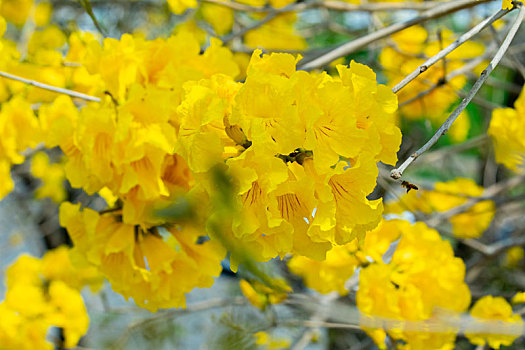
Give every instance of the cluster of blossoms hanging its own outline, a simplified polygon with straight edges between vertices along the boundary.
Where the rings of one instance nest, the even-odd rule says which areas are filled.
[[[257,51],[253,54],[244,84],[233,80],[239,72],[229,52],[216,41],[201,55],[196,40],[180,35],[165,40],[147,41],[126,35],[119,41],[107,38],[102,47],[95,42],[89,42],[85,64],[91,74],[101,76],[107,96],[99,103],[90,103],[78,111],[68,97],[60,97],[40,114],[46,127],[44,139],[48,147],[59,145],[67,157],[66,176],[73,187],[82,187],[89,195],[107,189],[118,199],[116,210],[101,214],[66,203],[61,206],[61,222],[68,230],[78,253],[101,270],[116,290],[149,308],[182,306],[185,292],[197,286],[209,286],[220,271],[224,250],[216,239],[201,244],[197,238],[207,235],[204,221],[214,213],[209,201],[214,194],[213,172],[220,166],[234,181],[234,207],[238,212],[223,233],[254,252],[257,262],[292,253],[322,260],[334,244],[346,244],[379,224],[382,211],[381,201],[369,201],[366,197],[374,188],[378,161],[394,164],[401,136],[393,120],[398,100],[389,89],[376,83],[374,73],[367,67],[353,62],[349,67],[339,66],[339,77],[295,71],[296,58],[285,53],[263,56]],[[190,223],[171,224],[153,210],[167,206],[181,196],[199,204],[198,217]],[[108,63],[117,60],[124,63],[119,68]],[[237,258],[233,252],[231,259],[234,267]]]
[[[465,264],[460,258],[456,257],[449,242],[441,238],[438,232],[419,222],[412,224],[404,220],[395,220],[382,221],[377,228],[368,232],[362,244],[356,241],[333,249],[328,253],[326,261],[316,261],[303,257],[294,257],[287,262],[290,270],[303,278],[306,286],[322,293],[338,292],[341,296],[347,294],[348,280],[359,268],[359,281],[356,297],[356,305],[363,314],[362,323],[366,331],[380,349],[387,349],[387,336],[403,349],[450,349],[454,347],[460,316],[470,307],[471,293],[465,281]],[[512,311],[511,306],[501,297],[486,296],[480,299],[472,306],[470,314],[477,323],[503,321],[515,328],[517,334],[488,334],[467,332],[466,336],[473,344],[480,345],[487,343],[494,348],[512,344],[520,332],[523,322],[520,316]],[[516,294],[513,303],[523,302],[523,294]],[[388,253],[394,241],[396,246],[392,255]]]
[[[79,291],[85,286],[90,286],[91,290],[95,291],[101,287],[103,280],[95,268],[91,267],[80,268],[73,265],[69,255],[69,249],[65,247],[60,247],[45,254],[43,258],[39,259],[25,255],[20,257],[14,264],[7,269],[6,276],[7,293],[4,300],[0,305],[0,343],[3,349],[27,349],[31,348],[50,349],[54,348],[53,344],[45,340],[50,327],[62,327],[64,340],[64,347],[69,348],[76,346],[77,342],[87,332],[89,321],[86,309]]]

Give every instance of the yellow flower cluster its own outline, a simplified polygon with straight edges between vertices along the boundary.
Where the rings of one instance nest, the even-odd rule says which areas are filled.
[[[525,110],[525,89],[523,89],[514,104],[514,108],[502,108],[493,110],[492,117],[489,128],[487,132],[491,137],[493,141],[496,161],[503,164],[508,168],[514,171],[518,171],[520,166],[523,164],[523,159],[525,155],[525,124],[524,120]]]
[[[470,302],[470,291],[464,281],[465,273],[465,265],[461,259],[454,257],[453,249],[448,242],[441,239],[438,232],[419,222],[413,225],[401,224],[402,236],[389,264],[379,261],[360,269],[359,288],[356,296],[357,306],[364,315],[395,320],[420,321],[432,319],[440,309],[455,313],[466,311]],[[401,328],[367,330],[380,347],[385,347],[384,341],[387,333],[394,339],[403,340],[409,349],[440,349],[453,344],[456,330],[431,333]]]
[[[37,152],[32,156],[31,163],[31,172],[34,177],[42,180],[42,186],[37,189],[35,195],[36,198],[43,198],[47,197],[51,198],[54,202],[59,203],[65,200],[67,195],[64,187],[65,175],[64,168],[62,163],[57,163],[49,164],[49,156],[44,152]]]
[[[288,266],[291,272],[302,277],[306,286],[324,294],[336,291],[341,295],[345,295],[348,293],[345,284],[354,273],[356,268],[359,266],[367,265],[371,262],[383,262],[382,257],[388,250],[392,242],[399,238],[404,227],[411,225],[407,222],[402,220],[383,220],[374,230],[367,232],[364,239],[361,243],[356,239],[345,245],[339,246],[335,246],[328,252],[324,261],[318,261],[302,256],[293,256],[288,262]]]
[[[356,256],[358,245],[356,238],[352,242],[342,246],[334,246],[326,255],[326,259],[323,261],[314,260],[303,256],[294,256],[288,262],[288,266],[291,272],[296,275],[301,276],[306,286],[324,294],[330,293],[336,290],[340,295],[344,295],[349,292],[345,287],[345,283],[354,273],[356,267],[361,263]]]
[[[108,279],[114,290],[127,298],[132,297],[136,304],[152,311],[162,308],[181,307],[185,305],[185,294],[196,287],[210,287],[213,283],[213,277],[217,277],[222,270],[220,263],[225,254],[221,246],[211,241],[201,243],[197,240],[203,234],[191,227],[171,226],[169,230],[152,228],[147,230],[122,222],[110,213],[102,215],[90,209],[80,210],[80,206],[65,202],[60,207],[60,222],[67,230],[74,244],[73,253],[80,262],[94,266]]]
[[[496,322],[501,321],[505,322],[514,329],[514,334],[498,334],[498,332],[490,333],[466,333],[467,337],[472,344],[484,346],[486,344],[492,348],[498,349],[502,346],[509,346],[520,336],[523,329],[523,320],[519,314],[514,314],[510,305],[503,297],[494,297],[489,295],[478,300],[471,309],[470,314],[474,319],[481,322]],[[486,328],[491,329],[490,325]]]
[[[289,12],[279,14],[270,20],[257,27],[247,31],[243,36],[244,43],[247,47],[254,48],[262,48],[270,50],[304,50],[307,45],[305,39],[296,33],[294,26],[297,21],[297,14],[293,12]],[[201,3],[195,14],[196,17],[202,17],[211,27],[216,35],[224,35],[232,31],[235,14],[233,9],[217,3]],[[282,8],[294,2],[290,0],[244,0],[236,2],[257,7],[268,5],[272,8],[277,9]],[[171,11],[176,14],[182,14],[189,8],[196,8],[198,4],[195,0],[167,0]],[[254,23],[265,18],[269,14],[261,12],[249,14],[248,16]],[[228,3],[230,0],[221,0],[221,2]]]
[[[26,158],[20,153],[29,147],[33,147],[38,144],[40,137],[40,131],[37,119],[29,103],[21,97],[16,97],[2,104],[0,111],[0,151],[0,199],[6,195],[13,189],[14,185],[10,175],[11,164],[21,164]]]
[[[483,187],[477,185],[472,179],[462,178],[456,178],[455,180],[436,183],[434,190],[430,191],[421,190],[408,192],[398,200],[385,205],[385,212],[399,214],[405,211],[418,211],[426,214],[430,214],[434,212],[444,212],[466,203],[472,198],[480,197],[483,193]],[[495,205],[493,201],[485,200],[474,204],[463,212],[455,215],[450,218],[450,222],[452,225],[452,233],[459,238],[475,238],[480,237],[490,224],[495,214]]]
[[[237,189],[239,214],[233,219],[233,237],[253,248],[256,260],[264,261],[291,252],[321,260],[333,244],[345,244],[357,237],[362,238],[366,230],[374,228],[381,219],[382,205],[380,201],[370,201],[365,197],[374,189],[378,160],[393,164],[400,139],[400,133],[393,121],[393,113],[396,108],[396,97],[384,86],[375,84],[375,75],[368,67],[352,62],[351,67],[339,66],[339,80],[325,74],[317,75],[294,71],[296,60],[292,55],[276,54],[261,57],[257,50],[252,57],[245,83],[235,88],[224,98],[224,91],[203,90],[199,85],[192,86],[187,96],[199,97],[181,103],[182,126],[187,120],[197,121],[194,110],[203,111],[202,105],[206,106],[205,119],[201,116],[200,129],[210,131],[199,137],[194,137],[182,153],[194,173],[210,171],[209,157],[229,150],[220,146],[224,136],[222,129],[213,128],[213,124],[222,121],[226,135],[241,148],[236,154],[229,154],[226,164],[237,182]],[[192,159],[184,156],[195,150],[209,156]],[[210,95],[215,97],[216,103],[210,103]],[[205,143],[199,140],[206,135]],[[235,99],[227,98],[235,93]]]
[[[374,189],[378,160],[394,165],[402,134],[393,122],[398,100],[386,86],[378,85],[372,69],[354,62],[348,67],[338,65],[339,77],[296,71],[297,58],[287,54],[262,55],[258,50],[252,56],[244,83],[234,82],[239,70],[230,51],[214,39],[206,51],[201,53],[198,41],[183,31],[169,38],[150,41],[125,34],[120,40],[106,39],[102,46],[91,38],[76,37],[67,56],[84,64],[94,82],[91,87],[103,95],[101,103],[90,103],[78,109],[68,96],[59,96],[52,104],[41,106],[39,115],[42,137],[47,147],[60,146],[67,159],[64,172],[72,186],[81,188],[90,194],[100,192],[105,198],[116,197],[121,208],[103,215],[66,203],[61,208],[61,224],[68,229],[79,255],[99,269],[122,294],[151,309],[184,305],[184,294],[196,286],[210,285],[220,271],[220,260],[225,254],[216,241],[198,244],[198,237],[206,235],[204,222],[214,213],[210,200],[218,190],[212,179],[219,164],[234,181],[234,214],[225,234],[255,252],[255,260],[265,261],[291,252],[321,260],[334,244],[347,244],[377,226],[381,218],[382,204],[380,200],[369,201],[366,196]],[[198,217],[190,224],[167,225],[166,218],[157,216],[155,209],[164,207],[183,195],[199,203]],[[184,274],[187,284],[173,282],[183,270],[175,266],[188,266]],[[232,252],[232,267],[241,260]],[[160,261],[153,258],[153,251],[163,256]],[[209,268],[194,271],[201,264]]]
[[[445,76],[454,70],[461,68],[464,64],[463,60],[478,57],[483,53],[484,49],[483,45],[474,42],[468,41],[448,55],[446,59],[446,68],[441,64],[437,64],[431,67],[418,78],[398,92],[400,102],[412,101],[401,108],[400,112],[405,118],[413,120],[428,119],[439,125],[443,122],[449,109],[459,98],[454,91],[462,89],[467,81],[466,77],[461,75],[445,80]],[[379,60],[392,87],[413,71],[430,57],[436,54],[455,40],[452,32],[447,30],[441,31],[441,38],[430,38],[426,29],[420,26],[413,26],[391,36],[394,45],[385,47],[381,52]],[[469,124],[468,118],[461,117],[456,122],[451,130],[452,136],[456,141],[462,141],[467,135]],[[422,92],[422,96],[418,97]]]
[[[101,286],[102,280],[94,268],[77,269],[73,267],[69,255],[69,249],[64,246],[48,252],[41,260],[23,254],[7,271],[7,291],[4,302],[0,303],[0,347],[8,349],[54,349],[53,344],[46,341],[46,335],[50,327],[62,327],[64,334],[64,346],[69,349],[75,346],[88,329],[89,319],[81,296],[79,291],[86,285],[90,285],[94,290]]]
[[[19,76],[63,88],[74,88],[79,92],[93,93],[101,90],[99,77],[92,77],[83,66],[64,66],[64,62],[75,63],[76,58],[83,57],[80,51],[84,51],[88,41],[93,41],[95,36],[73,32],[68,41],[65,34],[56,26],[48,25],[51,8],[49,4],[41,3],[32,11],[37,28],[28,39],[26,54],[23,61],[15,43],[4,38],[0,39],[0,69]],[[0,112],[0,188],[0,200],[13,189],[13,182],[10,176],[10,166],[24,162],[25,157],[20,153],[40,143],[48,130],[40,112],[46,113],[50,106],[40,104],[54,101],[59,94],[19,82],[0,78],[0,100],[2,104]],[[12,23],[24,23],[27,17],[26,6],[28,11],[33,5],[33,1],[4,1],[0,11]],[[54,183],[51,187],[57,188],[61,176],[57,166],[51,166],[54,176],[46,175],[45,183]],[[59,190],[52,196],[56,202],[63,198],[63,191]],[[0,35],[5,33],[5,21],[0,16]],[[67,41],[69,48],[68,56],[63,57],[62,50]],[[48,191],[50,187],[44,187],[37,196],[45,195],[42,191]],[[34,110],[40,106],[38,119]],[[40,167],[44,164],[40,162]]]
[[[147,41],[126,35],[120,40],[106,39],[103,48],[95,42],[91,42],[85,55],[85,63],[92,74],[100,76],[105,83],[104,89],[109,94],[102,103],[90,104],[78,111],[68,96],[60,96],[47,109],[42,109],[41,118],[46,135],[45,140],[48,147],[60,146],[68,160],[65,168],[67,177],[73,187],[81,187],[91,194],[105,187],[124,200],[124,222],[143,225],[148,219],[145,206],[150,203],[161,198],[168,199],[175,193],[188,191],[194,181],[184,161],[175,152],[180,121],[176,108],[181,100],[183,82],[205,78],[217,73],[223,73],[233,76],[238,74],[238,67],[231,59],[231,53],[214,40],[205,54],[200,54],[200,46],[194,38],[182,34],[166,40]],[[113,62],[122,62],[117,68]]]
[[[305,50],[307,46],[305,39],[296,33],[294,26],[297,20],[297,15],[292,12],[278,15],[273,19],[262,25],[258,28],[248,31],[244,37],[245,45],[252,48],[262,48],[270,50]],[[283,6],[288,4],[286,2]]]

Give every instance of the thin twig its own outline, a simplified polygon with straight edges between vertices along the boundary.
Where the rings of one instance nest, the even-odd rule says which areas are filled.
[[[498,195],[521,184],[525,181],[525,175],[513,177],[503,182],[497,183],[487,188],[484,192],[482,196],[476,197],[472,197],[466,202],[449,210],[445,211],[433,216],[427,223],[430,226],[436,226],[442,220],[444,220],[456,215],[464,212],[468,210],[476,204],[482,201],[488,200],[492,200],[496,199]],[[504,199],[504,204],[510,200]],[[521,200],[520,196],[516,197]]]
[[[47,90],[63,94],[89,101],[100,102],[101,100],[100,98],[92,96],[78,92],[66,89],[53,86],[28,79],[17,76],[4,72],[0,71],[0,77],[2,77],[22,82],[26,84],[41,88]]]
[[[478,147],[478,146],[482,145],[488,141],[488,136],[485,134],[483,134],[470,139],[460,144],[444,147],[430,153],[426,153],[424,157],[421,158],[420,162],[433,163],[437,162],[443,158],[452,154],[457,154],[469,149]]]
[[[476,250],[486,256],[491,257],[498,255],[504,252],[508,249],[512,247],[525,245],[525,236],[520,236],[516,237],[513,237],[499,241],[490,245],[487,245],[473,239],[468,239],[462,240],[463,243]]]
[[[302,65],[301,68],[305,70],[309,70],[321,67],[340,57],[347,55],[373,42],[391,35],[409,27],[413,26],[433,18],[438,18],[457,11],[476,6],[489,0],[481,0],[475,2],[471,0],[459,0],[457,1],[444,3],[428,10],[416,17],[403,22],[394,24],[342,45],[327,53],[309,62]]]
[[[407,10],[426,10],[435,7],[436,3],[431,1],[418,3],[419,2],[386,3],[376,3],[354,4],[338,1],[317,1],[319,2],[310,3],[306,7],[304,3],[295,3],[285,12],[300,11],[311,8],[324,8],[339,11],[377,12],[384,11]],[[237,11],[257,13],[274,11],[277,8],[265,6],[262,7],[246,5],[235,1],[205,0],[200,0],[201,2],[214,4],[226,7]]]
[[[264,17],[264,18],[256,22],[249,26],[243,28],[236,32],[223,37],[221,39],[223,43],[227,43],[235,39],[244,35],[248,32],[252,30],[256,29],[267,23],[273,19],[279,14],[283,12],[284,11],[273,11],[269,13]]]
[[[509,57],[515,69],[520,72],[521,76],[525,79],[525,67],[513,52],[509,49]],[[493,25],[491,25],[490,28],[496,42],[498,46],[501,46],[501,41],[497,32]]]
[[[525,15],[522,3],[514,5],[519,8],[519,12],[503,43],[486,69],[481,74],[470,91],[460,104],[441,126],[434,135],[428,142],[415,152],[398,168],[391,171],[391,177],[395,179],[399,179],[408,166],[423,153],[429,149],[437,142],[439,138],[447,132],[453,123],[474,97],[490,74],[500,61],[510,45],[518,30]]]
[[[510,12],[510,10],[506,10],[500,9],[500,10],[474,27],[470,30],[459,37],[451,44],[429,59],[422,64],[400,82],[392,88],[392,92],[396,93],[436,63],[470,39],[486,27],[506,14]]]

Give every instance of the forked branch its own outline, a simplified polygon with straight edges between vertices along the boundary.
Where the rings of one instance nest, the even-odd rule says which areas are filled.
[[[336,59],[342,57],[376,41],[398,32],[402,30],[434,18],[438,18],[457,11],[475,6],[489,0],[471,1],[473,0],[460,0],[452,2],[447,2],[423,12],[416,17],[403,22],[394,24],[342,45],[327,53],[322,55],[307,63],[301,66],[301,69],[310,70],[324,66]]]
[[[477,34],[482,30],[506,14],[510,12],[510,10],[501,9],[490,17],[481,22],[470,30],[459,37],[458,39],[435,55],[431,57],[408,75],[400,82],[391,89],[395,94],[429,68]]]
[[[412,163],[422,154],[432,147],[439,139],[443,135],[447,132],[453,123],[474,97],[493,70],[498,64],[509,47],[517,32],[525,15],[523,4],[516,2],[515,7],[519,8],[519,12],[512,25],[505,39],[486,69],[484,70],[467,95],[461,102],[460,104],[441,126],[428,142],[415,152],[399,167],[391,171],[391,177],[396,180],[400,178],[408,166]]]

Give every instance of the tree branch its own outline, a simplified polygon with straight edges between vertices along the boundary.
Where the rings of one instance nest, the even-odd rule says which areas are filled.
[[[409,27],[413,26],[433,18],[438,18],[457,11],[475,6],[490,0],[471,1],[473,0],[459,0],[457,1],[444,3],[428,10],[416,17],[403,22],[394,24],[342,45],[327,53],[315,59],[300,66],[303,70],[309,70],[321,67],[340,57],[347,55],[373,42],[391,35]]]
[[[398,168],[391,171],[391,177],[395,179],[399,179],[408,166],[423,153],[432,147],[439,139],[443,135],[447,132],[453,123],[474,97],[495,67],[496,67],[509,47],[517,32],[525,15],[524,7],[520,2],[514,5],[519,8],[519,12],[512,25],[503,43],[486,69],[481,74],[470,91],[460,104],[441,126],[434,135],[428,142],[415,152]]]
[[[0,77],[2,77],[18,81],[20,82],[47,90],[67,95],[89,101],[100,102],[101,100],[100,98],[92,96],[71,90],[66,89],[53,86],[28,79],[17,76],[4,72],[0,71]]]
[[[376,3],[354,4],[338,1],[319,1],[307,5],[303,3],[295,3],[285,12],[294,11],[301,11],[310,8],[324,8],[332,10],[348,12],[348,11],[371,12],[405,10],[426,10],[437,6],[435,1],[431,1],[418,3],[418,2],[385,3]],[[276,8],[266,6],[260,7],[247,5],[233,1],[226,2],[218,0],[200,0],[200,2],[214,4],[226,7],[237,11],[257,13],[266,12],[271,12],[277,10]]]
[[[408,75],[400,82],[392,88],[392,92],[396,93],[436,63],[477,34],[486,27],[491,25],[492,23],[511,11],[509,10],[500,9],[500,10],[474,27],[470,30],[459,37],[451,44],[435,55],[431,57]]]

